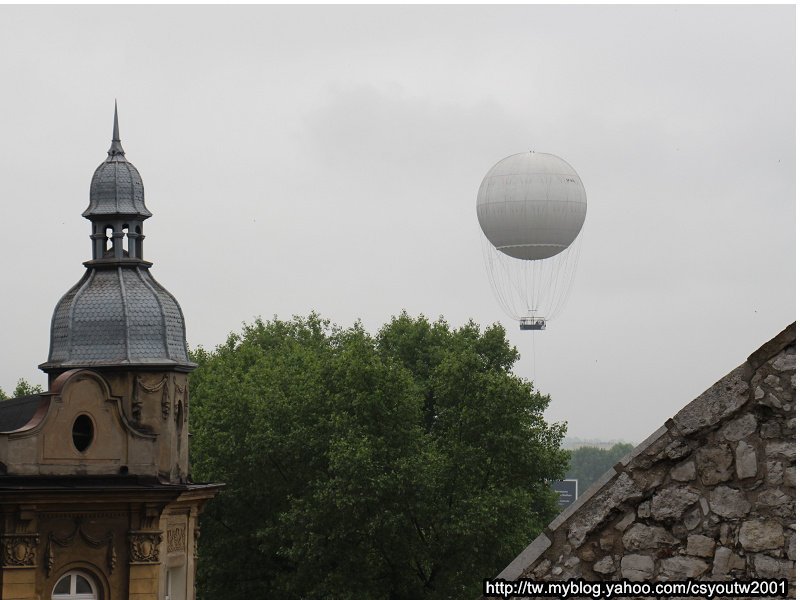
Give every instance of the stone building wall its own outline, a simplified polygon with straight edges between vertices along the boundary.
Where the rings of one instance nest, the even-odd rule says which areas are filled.
[[[695,399],[616,465],[569,507],[497,577],[505,579],[563,580],[580,577],[589,580],[669,581],[689,578],[709,580],[787,578],[790,582],[790,598],[795,595],[795,327],[794,323],[748,358],[744,363]]]

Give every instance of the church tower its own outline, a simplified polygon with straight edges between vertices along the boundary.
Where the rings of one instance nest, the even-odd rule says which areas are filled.
[[[205,502],[216,494],[220,485],[191,483],[188,458],[189,372],[197,366],[188,357],[183,313],[176,299],[153,278],[144,254],[144,221],[153,215],[145,205],[142,177],[127,159],[120,140],[116,105],[112,141],[105,160],[96,168],[90,185],[89,205],[82,215],[91,222],[91,257],[82,278],[59,300],[53,313],[49,356],[40,368],[48,374],[48,392],[0,402],[0,532],[1,540],[0,599],[104,600],[128,598],[142,600],[193,600],[198,517]]]
[[[53,313],[49,359],[39,367],[48,373],[51,386],[62,373],[75,369],[90,369],[103,375],[114,394],[123,398],[123,407],[133,426],[143,431],[158,434],[158,477],[175,482],[185,481],[188,473],[188,398],[187,375],[196,365],[188,359],[184,317],[176,299],[151,276],[152,263],[144,260],[144,221],[153,215],[145,206],[143,181],[136,167],[127,160],[120,140],[117,110],[115,105],[113,135],[107,158],[96,169],[91,181],[89,205],[82,215],[91,222],[91,260],[84,263],[86,270],[81,280],[60,299]],[[135,465],[127,464],[128,471],[134,473]]]

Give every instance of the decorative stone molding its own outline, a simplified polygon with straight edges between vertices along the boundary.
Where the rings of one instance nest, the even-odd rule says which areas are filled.
[[[112,519],[122,517],[126,517],[130,514],[126,511],[89,511],[83,512],[69,511],[65,512],[42,513],[37,517],[41,521],[58,521],[66,519],[70,520],[97,519]]]
[[[173,375],[174,393],[174,412],[176,423],[178,419],[182,414],[182,420],[184,424],[188,421],[188,408],[189,398],[188,385],[181,386],[177,381],[177,377]],[[183,408],[179,411],[179,407]]]
[[[169,415],[170,406],[169,397],[168,376],[164,375],[158,383],[151,385],[146,384],[141,376],[137,375],[133,384],[132,403],[132,413],[134,421],[140,421],[143,402],[139,394],[140,389],[149,394],[154,394],[160,391],[162,392],[161,403],[162,413],[162,417],[165,421]]]
[[[83,524],[81,519],[76,519],[74,528],[72,532],[66,536],[59,536],[52,532],[48,533],[48,540],[45,552],[45,569],[48,576],[51,574],[55,565],[57,547],[65,548],[73,545],[78,538],[92,548],[99,548],[106,545],[106,561],[109,573],[113,573],[116,566],[117,558],[115,546],[115,537],[113,531],[107,532],[104,536],[97,538],[87,533],[83,528]]]
[[[155,531],[159,530],[159,526],[160,518],[164,508],[164,504],[158,503],[146,503],[141,505],[139,513],[139,522],[137,531]]]
[[[159,531],[129,531],[130,553],[130,560],[131,564],[148,564],[159,563],[159,549],[162,539],[162,533]]]
[[[185,552],[186,546],[186,526],[182,524],[180,525],[170,526],[167,532],[167,549],[168,553],[179,552]]]
[[[36,567],[36,551],[39,540],[39,534],[7,534],[2,536],[2,563],[4,567]]]

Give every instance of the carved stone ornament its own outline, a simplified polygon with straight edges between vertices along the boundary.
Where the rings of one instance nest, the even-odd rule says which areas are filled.
[[[186,530],[184,525],[179,525],[175,526],[171,526],[167,531],[167,549],[168,553],[177,552],[184,552],[186,547]]]
[[[160,381],[153,385],[148,385],[143,381],[142,377],[137,375],[133,386],[132,403],[132,412],[134,420],[138,422],[141,417],[142,406],[143,402],[139,395],[140,389],[149,394],[154,394],[161,390],[162,393],[161,403],[162,413],[162,417],[165,421],[168,418],[170,409],[169,394],[168,378],[165,374]]]
[[[36,549],[38,544],[39,538],[38,534],[10,534],[2,536],[2,565],[8,567],[32,567],[36,566]]]
[[[174,411],[176,422],[177,423],[178,418],[182,418],[184,424],[188,419],[188,404],[189,400],[188,395],[188,385],[183,386],[179,385],[175,376],[173,376],[174,392]],[[182,409],[182,411],[178,410],[180,404]]]
[[[162,533],[158,531],[133,531],[129,533],[130,547],[130,557],[131,563],[159,563],[159,547],[162,540]]]
[[[109,573],[113,573],[117,560],[113,531],[110,531],[100,538],[95,538],[83,530],[83,524],[81,519],[76,519],[73,531],[69,534],[62,537],[58,536],[53,533],[49,533],[44,559],[46,572],[48,577],[53,570],[55,563],[56,547],[64,548],[73,545],[77,538],[81,538],[90,548],[99,548],[106,545],[106,562],[108,567]]]

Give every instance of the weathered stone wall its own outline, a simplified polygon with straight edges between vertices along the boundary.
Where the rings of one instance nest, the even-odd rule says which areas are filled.
[[[565,511],[497,577],[507,579],[563,580],[578,577],[593,580],[617,580],[648,581],[694,579],[715,580],[765,578],[789,578],[792,598],[795,592],[795,324],[791,325],[737,368],[680,411],[582,495],[578,501]]]

